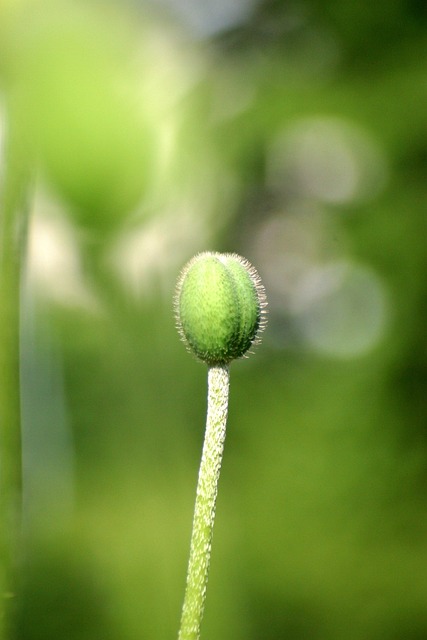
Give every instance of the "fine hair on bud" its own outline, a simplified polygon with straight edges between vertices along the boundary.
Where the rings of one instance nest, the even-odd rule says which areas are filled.
[[[192,258],[184,267],[178,279],[174,301],[175,318],[178,330],[189,351],[202,361],[211,366],[228,364],[233,360],[244,356],[254,344],[259,342],[261,333],[266,324],[266,299],[265,290],[257,271],[245,258],[233,253],[203,252]]]

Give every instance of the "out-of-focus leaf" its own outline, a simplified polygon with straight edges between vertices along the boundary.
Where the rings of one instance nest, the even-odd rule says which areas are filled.
[[[26,19],[26,25],[20,24],[11,51],[12,115],[18,118],[19,125],[26,133],[29,146],[38,158],[44,173],[56,189],[72,206],[79,221],[96,228],[108,227],[137,206],[145,192],[153,159],[153,127],[148,121],[139,94],[136,74],[131,69],[131,49],[124,44],[125,30],[116,28],[112,20],[106,20],[100,12],[70,8],[59,10],[47,5],[41,12]]]

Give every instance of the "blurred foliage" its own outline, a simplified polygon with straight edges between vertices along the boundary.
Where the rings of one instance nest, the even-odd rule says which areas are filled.
[[[350,0],[237,3],[230,18],[225,4],[215,4],[225,26],[213,30],[209,2],[197,9],[200,29],[195,31],[179,2],[158,6],[136,2],[108,4],[9,0],[0,7],[0,82],[5,121],[18,123],[36,174],[28,269],[23,295],[22,380],[26,554],[16,636],[20,640],[106,638],[163,640],[176,637],[183,594],[196,478],[204,427],[206,371],[179,344],[170,303],[179,267],[196,252],[207,249],[242,253],[260,270],[270,301],[269,325],[257,354],[232,366],[231,406],[203,636],[225,640],[342,640],[420,640],[427,637],[426,510],[427,504],[426,175],[427,153],[425,57],[427,13],[423,2],[399,0],[358,5]]]

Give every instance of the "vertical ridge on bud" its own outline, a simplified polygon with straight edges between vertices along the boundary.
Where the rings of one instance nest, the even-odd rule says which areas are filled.
[[[244,258],[236,254],[212,252],[205,252],[197,255],[189,261],[182,271],[177,284],[174,304],[177,328],[187,348],[208,365],[218,365],[227,364],[234,359],[244,356],[253,344],[259,343],[259,335],[265,325],[266,301],[265,290],[256,269]]]

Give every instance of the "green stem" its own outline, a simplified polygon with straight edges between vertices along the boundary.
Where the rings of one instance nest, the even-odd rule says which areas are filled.
[[[22,147],[9,130],[6,151],[6,163],[1,192],[0,227],[0,441],[0,621],[0,637],[5,640],[11,635],[11,625],[17,587],[21,540],[22,482],[19,360],[20,356],[19,342],[20,312],[20,285],[26,224],[26,204],[28,192],[27,160]]]
[[[198,640],[200,636],[200,628],[206,595],[217,492],[225,439],[228,407],[229,385],[229,366],[210,366],[208,373],[208,404],[206,430],[197,488],[186,588],[179,635],[179,640]]]

